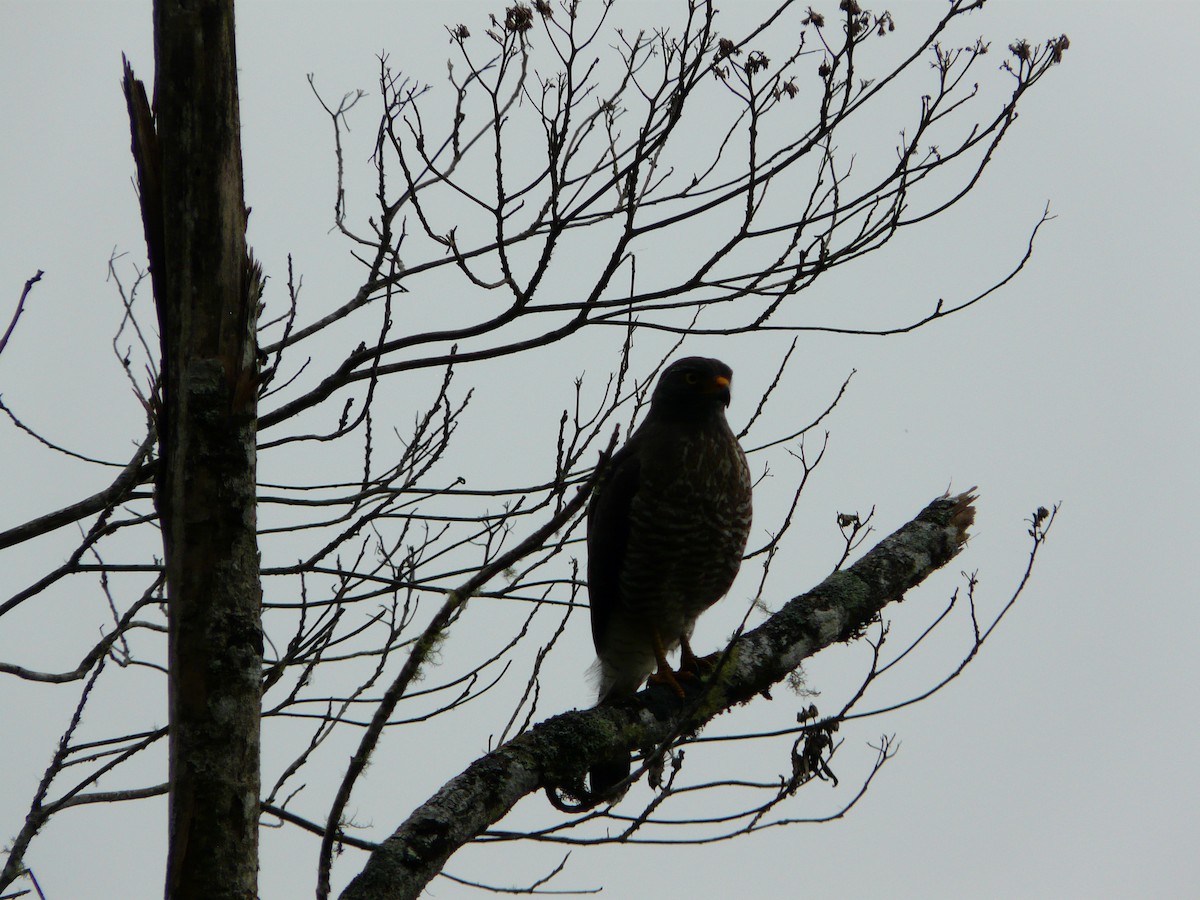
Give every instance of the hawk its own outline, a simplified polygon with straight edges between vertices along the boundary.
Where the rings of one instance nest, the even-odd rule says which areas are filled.
[[[588,509],[588,583],[593,637],[597,655],[598,703],[603,703],[634,694],[648,675],[683,694],[666,656],[677,647],[681,649],[680,672],[694,674],[699,666],[688,642],[698,616],[728,592],[739,569],[751,524],[751,478],[745,456],[725,417],[733,371],[716,359],[689,357],[674,362],[664,371],[652,394],[650,409],[644,421],[607,464]],[[598,769],[592,772],[592,793],[601,793],[626,776],[629,766],[625,757],[621,775],[614,761],[606,775]]]

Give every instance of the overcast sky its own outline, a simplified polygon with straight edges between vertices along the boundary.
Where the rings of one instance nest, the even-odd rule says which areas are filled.
[[[605,896],[1048,897],[1196,897],[1195,856],[1200,839],[1195,643],[1200,617],[1191,569],[1197,545],[1197,293],[1194,287],[1199,131],[1194,61],[1200,6],[1189,4],[994,2],[967,23],[1000,51],[1012,39],[1070,35],[1068,58],[1023,103],[1019,120],[979,189],[943,219],[828,287],[862,299],[963,297],[1012,265],[1048,200],[1055,219],[1042,230],[1032,263],[1005,291],[964,314],[900,338],[802,337],[792,388],[798,410],[818,410],[852,367],[859,373],[832,422],[830,451],[801,507],[815,550],[795,563],[797,593],[836,561],[834,514],[875,507],[880,535],[895,529],[946,488],[981,487],[976,534],[963,558],[891,613],[899,629],[917,627],[960,582],[959,569],[980,572],[980,592],[991,609],[1003,603],[1019,578],[1028,546],[1024,520],[1039,505],[1063,504],[1031,585],[967,674],[927,703],[844,730],[849,783],[880,733],[895,734],[903,747],[847,818],[710,846],[576,849],[558,888],[606,887]],[[23,282],[39,268],[47,273],[0,364],[0,394],[57,441],[101,457],[125,457],[141,423],[107,343],[120,309],[105,270],[112,250],[143,255],[120,78],[123,51],[147,84],[152,81],[151,4],[9,2],[0,7],[0,319],[6,324]],[[330,95],[373,86],[381,48],[422,81],[442,80],[450,47],[442,25],[463,21],[482,33],[490,6],[450,3],[242,3],[238,18],[247,203],[253,207],[250,239],[269,274],[283,282],[288,251],[297,256],[313,301],[336,303],[355,285],[345,243],[328,232],[333,193],[328,124],[304,80],[310,71]],[[92,809],[62,815],[36,841],[29,860],[50,900],[160,895],[165,802],[150,801],[114,812]],[[0,680],[0,841],[18,831],[35,783],[70,712],[54,688]],[[4,528],[99,489],[96,471],[46,458],[25,434],[0,428]],[[264,839],[262,897],[308,896],[316,843]],[[74,659],[73,647],[56,654],[54,615],[70,620],[70,600],[0,627],[0,659],[15,660],[33,644],[47,669]],[[737,427],[771,374],[748,343],[708,341],[692,349],[725,358],[738,373],[731,417]],[[513,848],[452,861],[451,870],[501,883],[529,882],[542,870]],[[850,687],[862,653],[838,646],[808,667],[809,684],[832,698]],[[557,382],[565,404],[574,370],[515,373],[491,402],[528,404]],[[56,558],[7,554],[0,577],[6,595]],[[363,801],[356,818],[384,836],[412,807]],[[896,41],[911,40],[940,4],[898,4]],[[796,801],[795,816],[830,813],[844,796],[822,787]],[[562,684],[557,711],[590,702],[583,678]],[[674,3],[645,4],[647,22],[670,23]],[[582,618],[571,639],[582,659],[591,649]],[[454,898],[470,893],[442,879],[429,895]],[[336,872],[342,885],[362,863],[352,851]],[[384,758],[370,772],[376,789],[395,771]],[[700,643],[716,644],[723,625],[700,626]],[[425,797],[441,783],[433,773],[414,790]],[[473,734],[461,760],[486,749]]]

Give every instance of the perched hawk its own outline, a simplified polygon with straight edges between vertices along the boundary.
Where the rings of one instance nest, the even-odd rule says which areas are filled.
[[[696,671],[696,661],[688,642],[698,616],[728,591],[739,569],[751,522],[751,479],[745,456],[726,419],[733,370],[719,360],[691,357],[671,363],[656,385],[646,419],[610,461],[594,493],[588,512],[588,584],[600,703],[633,694],[650,674],[682,693],[665,655],[681,646],[680,672]],[[593,770],[593,792],[601,792],[608,778]],[[613,784],[625,776],[610,770]]]

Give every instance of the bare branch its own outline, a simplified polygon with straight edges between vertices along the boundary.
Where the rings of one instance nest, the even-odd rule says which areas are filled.
[[[477,590],[497,574],[540,547],[554,534],[579,513],[591,492],[594,481],[590,481],[577,491],[575,497],[544,525],[520,544],[482,568],[456,591],[452,592],[414,646],[403,668],[380,702],[377,712],[346,772],[332,807],[322,844],[318,875],[318,897],[329,896],[329,875],[333,845],[340,829],[341,817],[355,782],[366,766],[387,720],[395,706],[426,661],[455,615]],[[611,453],[617,437],[615,433],[606,453]]]
[[[0,337],[0,354],[2,354],[24,310],[26,301],[34,285],[41,280],[44,275],[44,271],[40,269],[33,276],[26,280],[12,318],[2,337]]]

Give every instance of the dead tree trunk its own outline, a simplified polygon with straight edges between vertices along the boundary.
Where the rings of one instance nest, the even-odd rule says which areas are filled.
[[[170,838],[166,885],[168,899],[257,897],[260,684],[262,649],[255,499],[256,371],[256,322],[260,278],[246,248],[232,0],[157,0],[155,7],[155,108],[152,116],[142,86],[125,71],[145,228],[160,329],[162,355],[157,412],[160,457],[155,494],[164,543],[169,609]]]

